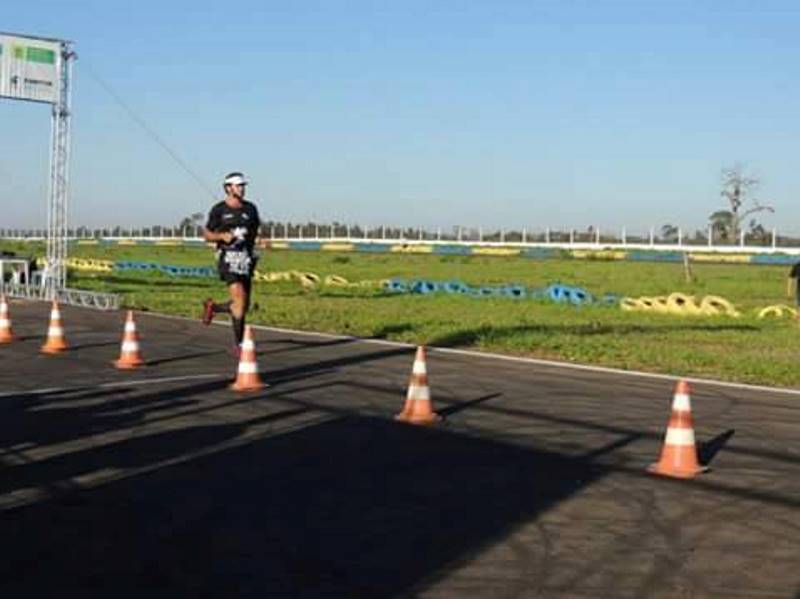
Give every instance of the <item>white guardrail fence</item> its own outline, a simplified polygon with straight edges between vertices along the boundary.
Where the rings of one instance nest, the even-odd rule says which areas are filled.
[[[597,226],[583,231],[574,229],[514,230],[453,227],[449,233],[443,233],[442,229],[431,230],[383,226],[372,227],[360,225],[306,225],[287,223],[269,223],[261,227],[260,237],[276,241],[303,241],[337,243],[369,243],[438,244],[457,245],[547,247],[569,249],[614,249],[738,253],[775,253],[800,254],[800,237],[781,235],[775,230],[756,235],[743,231],[735,241],[722,238],[710,229],[703,231],[697,230],[689,237],[678,227],[670,237],[658,236],[654,227],[646,235],[628,235],[624,229],[618,233],[604,232]],[[164,227],[160,226],[133,228],[116,227],[90,229],[83,227],[69,231],[68,239],[72,241],[134,241],[148,242],[170,241],[196,243],[202,242],[201,227]],[[38,229],[22,229],[0,228],[0,239],[19,241],[45,241],[45,231]]]

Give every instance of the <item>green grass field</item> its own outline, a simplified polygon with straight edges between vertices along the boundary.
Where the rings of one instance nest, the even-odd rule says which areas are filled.
[[[695,282],[686,284],[681,264],[563,260],[538,261],[518,258],[274,251],[265,253],[258,268],[265,271],[301,270],[324,275],[336,274],[353,281],[398,277],[437,280],[459,279],[472,285],[510,283],[539,288],[555,282],[581,286],[598,296],[607,292],[631,296],[666,295],[676,290],[699,297],[708,294],[724,296],[742,311],[743,317],[707,316],[686,317],[623,311],[617,306],[588,305],[579,307],[527,299],[494,298],[486,299],[446,295],[389,295],[378,290],[328,287],[305,289],[293,282],[256,283],[251,322],[284,327],[381,338],[424,344],[468,348],[672,374],[704,376],[751,383],[800,386],[800,370],[794,366],[800,345],[800,331],[793,320],[757,320],[756,309],[785,302],[787,267],[693,264]],[[167,275],[124,271],[112,273],[70,273],[70,286],[120,293],[125,306],[188,316],[198,315],[201,300],[209,295],[222,299],[227,291],[218,280],[172,277]],[[75,257],[146,261],[173,265],[212,266],[213,251],[203,248],[135,246],[111,247],[81,246],[70,250]],[[41,255],[42,247],[2,244],[5,249]]]

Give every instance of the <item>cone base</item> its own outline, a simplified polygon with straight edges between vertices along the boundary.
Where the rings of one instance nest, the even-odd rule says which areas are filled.
[[[253,382],[243,383],[235,382],[229,385],[229,389],[240,392],[253,392],[258,391],[268,386],[266,383],[260,382]]]
[[[124,361],[120,359],[113,362],[113,365],[118,369],[129,370],[138,368],[144,365],[143,360],[134,361],[126,360]]]
[[[409,424],[424,425],[432,425],[441,421],[442,419],[438,414],[434,414],[423,416],[413,416],[402,412],[395,415],[394,419],[398,421],[405,422]]]
[[[56,354],[61,353],[67,350],[69,348],[66,346],[45,346],[40,348],[40,352],[46,354]]]
[[[655,475],[681,479],[691,479],[702,473],[706,472],[710,469],[705,466],[698,466],[697,468],[687,469],[676,469],[663,466],[658,462],[652,464],[647,467],[647,472]]]

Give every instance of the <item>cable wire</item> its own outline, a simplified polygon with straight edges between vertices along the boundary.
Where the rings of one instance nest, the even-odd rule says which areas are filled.
[[[145,120],[141,117],[115,92],[111,86],[100,77],[94,71],[84,60],[81,61],[90,77],[107,92],[128,115],[131,119],[139,125],[151,139],[163,149],[175,162],[184,171],[207,193],[216,201],[218,198],[209,185],[189,167],[187,163],[180,157],[176,151],[171,148]]]

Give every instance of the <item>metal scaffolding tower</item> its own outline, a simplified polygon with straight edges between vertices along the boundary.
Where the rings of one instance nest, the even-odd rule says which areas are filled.
[[[9,295],[38,299],[56,299],[65,303],[104,309],[116,309],[119,305],[119,296],[67,288],[68,218],[72,65],[76,57],[70,42],[64,40],[0,32],[0,97],[51,104],[52,121],[51,148],[47,211],[46,254],[40,281],[34,279],[9,285],[0,279],[0,288]]]
[[[59,81],[58,101],[52,105],[52,127],[50,173],[47,218],[46,264],[44,274],[44,285],[46,297],[51,300],[56,297],[58,291],[66,288],[67,233],[68,226],[67,209],[68,205],[70,141],[71,83],[72,65],[75,55],[68,42],[62,42]]]

